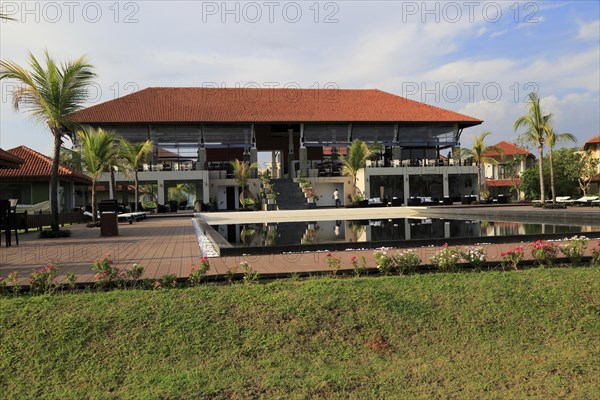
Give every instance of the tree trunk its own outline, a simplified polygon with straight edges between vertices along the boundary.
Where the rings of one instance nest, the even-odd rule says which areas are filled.
[[[549,164],[550,170],[551,188],[552,200],[552,204],[555,204],[556,200],[555,189],[555,184],[553,168],[553,151],[551,146],[549,149]]]
[[[112,198],[115,199],[117,198],[116,189],[116,184],[114,171],[114,167],[111,165],[109,166],[110,170],[110,182],[112,194]]]
[[[480,204],[481,200],[481,167],[479,163],[477,166],[478,167],[477,182],[477,189],[478,201]]]
[[[96,207],[96,179],[93,179],[92,184],[92,200],[91,198],[92,206],[92,221],[95,225],[96,221],[96,214],[97,216]]]
[[[137,168],[136,169],[134,173],[135,185],[135,193],[134,197],[135,205],[135,212],[138,212],[138,198],[139,184]]]
[[[540,199],[542,204],[544,204],[545,200],[544,182],[543,171],[543,147],[541,144],[538,148],[539,159],[538,162],[539,169],[540,187]]]
[[[61,133],[58,130],[50,128],[54,136],[54,144],[52,166],[52,170],[50,184],[51,222],[51,231],[59,231],[59,212],[58,195],[59,173],[60,151],[62,143]]]

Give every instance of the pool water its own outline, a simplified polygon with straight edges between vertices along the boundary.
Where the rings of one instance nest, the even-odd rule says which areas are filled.
[[[221,236],[235,248],[243,248],[246,253],[264,253],[266,249],[288,251],[316,250],[320,247],[325,249],[335,245],[341,249],[345,244],[352,248],[384,246],[392,246],[400,242],[407,244],[430,240],[475,239],[483,241],[487,238],[511,237],[527,235],[556,234],[570,235],[600,232],[600,227],[594,226],[561,225],[496,221],[470,220],[430,218],[423,219],[413,218],[402,218],[398,219],[368,220],[340,220],[304,222],[258,223],[227,225],[211,225]]]

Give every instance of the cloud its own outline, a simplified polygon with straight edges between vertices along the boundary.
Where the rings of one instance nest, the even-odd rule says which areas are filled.
[[[578,34],[577,38],[581,40],[598,40],[600,37],[600,19],[589,22],[577,21],[578,29]]]
[[[492,39],[503,35],[507,33],[508,31],[508,29],[504,29],[499,31],[493,32],[490,34],[490,38],[492,38]]]
[[[281,6],[274,23],[221,22],[221,15],[212,16],[208,22],[202,22],[202,2],[140,2],[137,24],[114,23],[111,4],[101,3],[105,17],[95,25],[79,19],[73,23],[0,23],[2,56],[24,65],[28,49],[39,55],[46,46],[58,60],[70,59],[85,53],[97,68],[101,95],[98,100],[106,100],[129,93],[132,83],[140,89],[149,86],[198,86],[210,81],[231,86],[253,82],[299,83],[303,87],[321,87],[328,82],[334,82],[343,88],[376,88],[402,95],[404,83],[417,83],[420,89],[458,85],[464,91],[457,101],[440,96],[439,101],[419,93],[411,98],[485,119],[483,126],[465,130],[465,139],[482,130],[491,130],[500,141],[513,134],[512,127],[515,117],[527,111],[523,100],[529,91],[538,88],[547,108],[556,113],[556,125],[563,131],[583,132],[600,131],[598,116],[600,81],[599,21],[575,20],[578,15],[594,15],[599,7],[570,2],[554,3],[542,2],[534,16],[548,23],[527,25],[521,21],[526,14],[525,3],[520,3],[521,23],[514,22],[514,2],[490,2],[502,8],[503,19],[493,23],[482,14],[483,3],[475,7],[474,19],[470,20],[465,9],[461,20],[453,24],[443,19],[436,23],[430,15],[424,24],[420,12],[404,22],[400,2],[339,2],[338,22],[333,24],[314,23],[311,3],[303,3],[303,20],[296,24],[281,22]],[[23,143],[43,151],[52,138],[43,126],[32,124],[23,113],[12,113],[9,103],[1,103],[2,146],[13,147]],[[486,100],[482,89],[485,84],[491,84],[489,95],[493,95],[494,84],[498,84],[503,92],[499,99]],[[469,96],[469,82],[476,83],[473,100]],[[542,37],[552,37],[551,47],[540,42]],[[521,25],[539,28],[521,30]],[[445,3],[439,2],[438,7],[443,11]],[[321,9],[321,21],[327,10]]]

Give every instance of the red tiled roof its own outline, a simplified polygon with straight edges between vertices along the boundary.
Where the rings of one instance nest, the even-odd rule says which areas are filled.
[[[9,153],[24,160],[24,162],[19,169],[0,169],[0,179],[5,178],[50,178],[52,167],[52,159],[25,146],[21,146],[8,150]],[[85,174],[78,172],[60,164],[59,167],[59,177],[63,178],[69,178],[80,181],[91,182],[91,179]]]
[[[516,154],[529,155],[534,155],[526,150],[506,141],[502,141],[494,145],[502,150],[503,152],[502,156],[506,157],[508,156],[512,156]],[[499,156],[498,152],[494,151],[487,151],[489,152],[484,152],[484,156],[490,157]]]
[[[600,134],[599,134],[586,141],[584,145],[583,144],[583,149],[585,150],[587,146],[593,144],[600,143]]]
[[[72,113],[72,121],[82,123],[125,123],[192,122],[224,123],[239,122],[373,122],[434,122],[457,123],[462,127],[466,127],[481,124],[481,120],[374,89],[356,90],[323,89],[215,88],[147,88],[140,91]]]
[[[489,187],[509,187],[513,185],[513,183],[512,179],[486,179],[486,185]],[[520,184],[522,180],[518,179],[517,178],[516,183]]]
[[[14,169],[19,168],[20,165],[24,163],[23,159],[12,154],[4,150],[0,149],[0,169],[3,168],[7,168]]]

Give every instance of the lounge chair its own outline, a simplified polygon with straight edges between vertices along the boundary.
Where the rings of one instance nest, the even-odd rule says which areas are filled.
[[[146,219],[148,212],[134,212],[130,213],[121,213],[117,215],[118,220],[122,221],[126,221],[130,224],[132,224],[134,220],[135,221],[139,221],[143,219]],[[88,211],[84,211],[84,215],[90,217],[88,218],[92,218],[93,214]],[[100,216],[100,212],[97,212],[97,217],[99,220]]]
[[[575,200],[574,203],[575,204],[582,206],[584,205],[589,206],[587,205],[592,205],[592,202],[599,199],[599,197],[597,196],[584,196],[579,199]]]
[[[556,197],[556,202],[559,203],[570,203],[571,201],[571,200],[570,196],[560,196]]]

